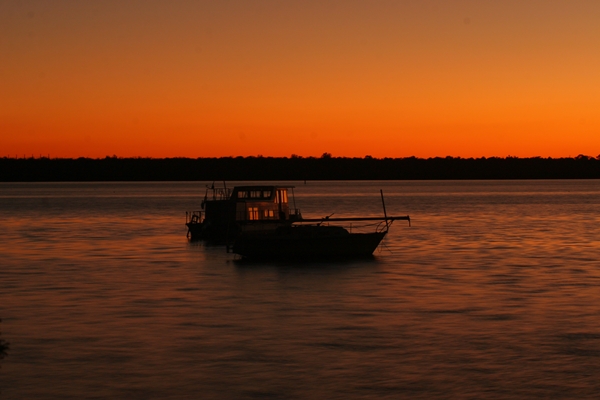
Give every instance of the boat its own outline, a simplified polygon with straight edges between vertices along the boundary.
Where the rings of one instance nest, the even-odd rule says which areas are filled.
[[[335,258],[347,258],[370,257],[374,252],[388,232],[392,223],[397,220],[406,220],[410,223],[410,216],[391,217],[386,214],[382,190],[381,192],[384,213],[384,217],[362,217],[340,218],[325,217],[320,219],[299,219],[270,231],[251,231],[241,232],[236,238],[231,251],[245,259],[268,259],[305,260],[310,259],[317,260]],[[377,221],[375,232],[352,232],[342,226],[331,225],[332,222],[358,222]]]
[[[186,225],[188,229],[187,237],[191,240],[203,240],[216,243],[231,243],[241,232],[255,232],[264,233],[274,231],[278,228],[288,226],[293,222],[302,219],[300,211],[296,207],[291,208],[289,202],[289,192],[294,203],[293,186],[262,185],[227,187],[224,181],[223,187],[215,187],[214,182],[206,191],[204,199],[201,203],[201,210],[197,211],[186,212]]]

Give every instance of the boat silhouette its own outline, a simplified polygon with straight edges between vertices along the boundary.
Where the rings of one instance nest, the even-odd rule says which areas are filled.
[[[202,211],[186,212],[186,225],[188,229],[188,237],[192,240],[205,240],[211,242],[225,244],[228,250],[245,258],[264,259],[275,258],[314,259],[371,256],[388,232],[392,223],[397,220],[406,220],[410,223],[410,216],[387,216],[382,189],[380,190],[384,216],[378,217],[360,217],[332,218],[333,214],[322,218],[303,218],[300,210],[296,208],[292,186],[263,185],[247,186],[237,186],[229,190],[224,183],[223,187],[217,188],[213,185],[208,187],[202,205]],[[350,223],[360,221],[376,221],[374,232],[354,232],[334,223]],[[294,208],[290,207],[288,195],[290,191]]]

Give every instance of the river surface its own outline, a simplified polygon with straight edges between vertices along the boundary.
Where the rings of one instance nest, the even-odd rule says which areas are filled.
[[[6,357],[0,361],[0,399],[256,399],[447,399],[598,398],[600,388],[600,180],[583,181],[483,181],[279,182],[295,186],[295,202],[305,217],[382,215],[380,188],[384,191],[388,215],[411,215],[412,226],[397,220],[372,259],[340,262],[302,263],[244,263],[221,247],[186,240],[185,211],[198,210],[207,182],[105,183],[0,183],[0,338],[11,344]]]

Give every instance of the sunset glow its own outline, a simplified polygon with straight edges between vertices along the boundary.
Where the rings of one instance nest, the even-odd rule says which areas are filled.
[[[297,1],[67,1],[40,2],[7,0],[0,3],[0,157],[46,156],[57,157],[206,157],[263,155],[268,156],[318,156],[325,152],[350,157],[520,156],[563,157],[600,154],[600,76],[597,71],[600,60],[600,2],[593,0],[567,1]]]

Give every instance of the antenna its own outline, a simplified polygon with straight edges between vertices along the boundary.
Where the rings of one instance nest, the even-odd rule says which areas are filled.
[[[384,190],[380,189],[381,198],[383,207],[384,215],[386,226],[386,228],[389,228],[389,225],[387,215],[384,198],[383,191]]]

